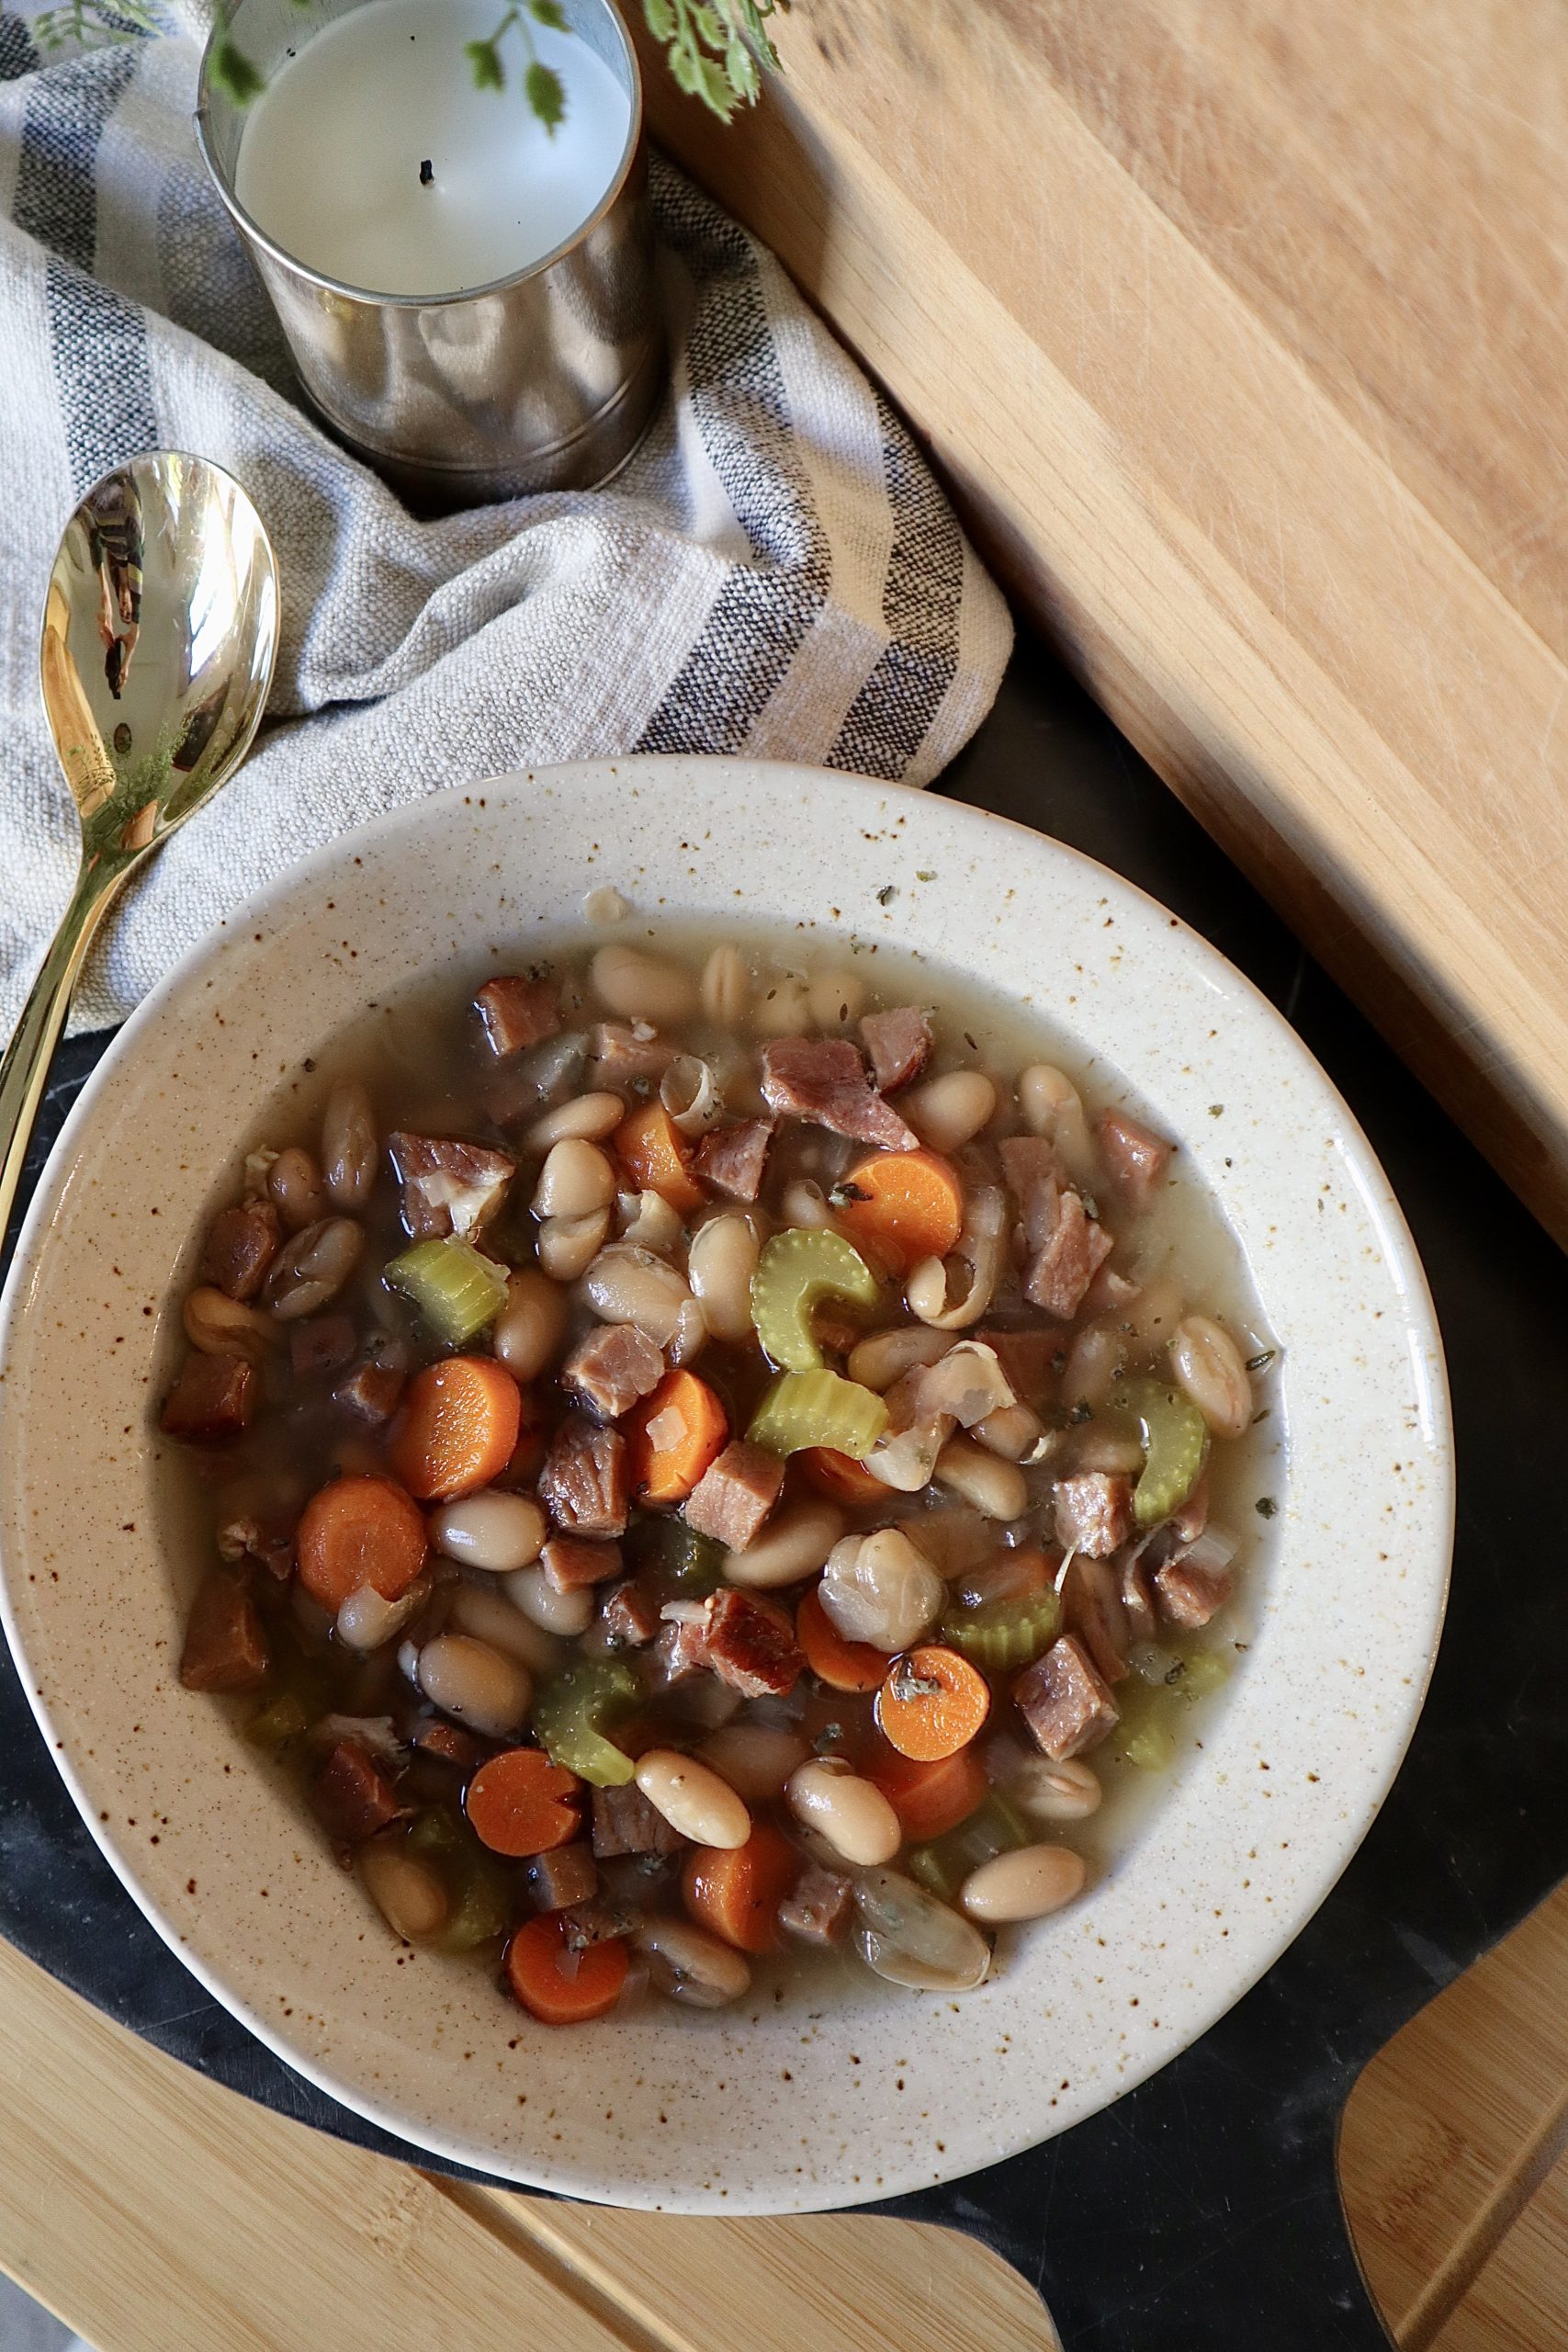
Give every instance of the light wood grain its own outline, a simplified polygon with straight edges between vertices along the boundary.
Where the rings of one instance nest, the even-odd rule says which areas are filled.
[[[624,2214],[479,2189],[374,2156],[272,2114],[197,2075],[109,2022],[0,1943],[0,2265],[106,2352],[386,2352],[455,2345],[474,2352],[1053,2352],[1057,2341],[1039,2301],[1010,2267],[954,2232],[865,2216],[751,2222]]]
[[[1558,1235],[1568,1238],[1568,925],[1559,872],[1568,839],[1568,552],[1561,525],[1568,461],[1568,182],[1555,163],[1568,123],[1568,28],[1551,0],[1468,9],[1397,0],[1374,11],[1289,9],[1282,0],[966,0],[964,8],[912,8],[907,0],[798,0],[778,32],[787,71],[757,116],[721,134],[653,68],[648,80],[658,133],[761,233],[930,438],[986,548],[1126,730],[1349,987]]]
[[[1568,1890],[1562,1890],[1412,2020],[1365,2071],[1348,2105],[1340,2143],[1340,2181],[1362,2265],[1403,2352],[1497,2352],[1515,2344],[1534,2352],[1568,2341],[1568,2183],[1561,2161],[1568,2143]]]

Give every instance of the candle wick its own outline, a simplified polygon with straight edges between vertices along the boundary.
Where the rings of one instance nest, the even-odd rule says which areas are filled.
[[[434,175],[431,159],[423,159],[419,169],[420,185],[427,187],[433,184]]]

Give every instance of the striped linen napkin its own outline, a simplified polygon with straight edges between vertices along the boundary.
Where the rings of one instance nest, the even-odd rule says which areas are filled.
[[[42,596],[61,526],[83,490],[119,459],[152,445],[187,448],[229,467],[254,496],[279,554],[285,628],[267,726],[241,775],[160,854],[109,922],[77,994],[78,1026],[120,1019],[189,944],[287,863],[381,809],[515,765],[639,750],[786,757],[924,785],[954,755],[989,707],[1011,642],[1007,609],[903,427],[760,245],[668,166],[656,161],[653,184],[673,370],[671,390],[644,447],[613,485],[415,519],[374,473],[336,447],[302,409],[266,299],[199,162],[192,122],[202,24],[164,8],[165,30],[104,47],[40,51],[28,14],[0,13],[0,1035],[12,1024],[74,875],[75,825],[39,707],[35,662]]]

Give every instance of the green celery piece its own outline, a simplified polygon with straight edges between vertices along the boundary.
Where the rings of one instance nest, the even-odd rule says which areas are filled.
[[[1165,1770],[1174,1762],[1177,1744],[1171,1720],[1175,1706],[1186,1703],[1172,1686],[1135,1682],[1130,1678],[1117,1687],[1116,1698],[1122,1718],[1111,1738],[1112,1752],[1135,1767],[1149,1770]]]
[[[452,1906],[444,1928],[431,1940],[434,1947],[450,1954],[468,1951],[502,1934],[511,1921],[506,1876],[459,1815],[446,1806],[430,1806],[419,1812],[406,1834],[407,1850],[435,1868],[446,1887]]]
[[[682,1595],[700,1599],[716,1589],[723,1578],[726,1550],[721,1544],[692,1528],[681,1518],[649,1515],[637,1521],[626,1542],[630,1564],[661,1576]]]
[[[634,1778],[635,1765],[601,1730],[601,1718],[611,1710],[630,1708],[639,1697],[641,1686],[634,1670],[624,1659],[582,1658],[542,1686],[536,1697],[533,1726],[541,1744],[555,1761],[594,1786],[624,1786]]]
[[[971,1608],[952,1611],[942,1621],[939,1638],[984,1671],[998,1674],[1025,1668],[1048,1648],[1061,1628],[1061,1603],[1055,1592],[1049,1588],[1020,1598],[989,1601]]]
[[[1188,1699],[1195,1702],[1222,1686],[1230,1678],[1231,1663],[1224,1653],[1212,1649],[1196,1649],[1184,1654],[1182,1660],[1182,1671],[1179,1687]]]
[[[284,1690],[265,1701],[246,1724],[246,1737],[260,1747],[275,1750],[281,1748],[304,1733],[310,1719],[302,1698],[295,1690]]]
[[[1165,1383],[1144,1379],[1128,1384],[1113,1395],[1112,1405],[1134,1415],[1138,1420],[1146,1459],[1134,1492],[1134,1517],[1139,1527],[1152,1527],[1174,1513],[1189,1497],[1202,1469],[1208,1441],[1207,1427],[1199,1409],[1183,1392]]]
[[[386,1282],[410,1297],[432,1332],[446,1344],[458,1347],[473,1338],[494,1319],[506,1297],[507,1271],[461,1237],[450,1236],[421,1242],[390,1261],[384,1270]]]
[[[859,1462],[864,1458],[888,1426],[890,1415],[885,1401],[874,1392],[825,1368],[806,1373],[784,1372],[773,1381],[749,1427],[748,1441],[783,1456],[808,1447],[828,1447]]]
[[[824,1299],[833,1295],[867,1307],[876,1305],[880,1286],[867,1263],[842,1236],[826,1228],[794,1229],[775,1234],[763,1247],[751,1284],[752,1321],[769,1359],[784,1370],[802,1374],[824,1369],[824,1358],[811,1329],[812,1315]]]

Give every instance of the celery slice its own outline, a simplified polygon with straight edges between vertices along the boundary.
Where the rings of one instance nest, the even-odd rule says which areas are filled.
[[[825,1358],[810,1327],[813,1314],[823,1299],[833,1295],[870,1308],[877,1303],[880,1285],[865,1261],[843,1237],[830,1230],[794,1228],[775,1235],[764,1245],[751,1284],[752,1320],[764,1350],[775,1365],[798,1374],[823,1369]]]
[[[247,1739],[265,1749],[280,1749],[303,1734],[308,1727],[310,1719],[302,1698],[295,1690],[284,1690],[266,1700],[250,1718],[245,1727]]]
[[[784,1372],[776,1378],[764,1396],[748,1430],[748,1441],[783,1456],[808,1447],[828,1447],[858,1461],[863,1459],[888,1426],[890,1416],[884,1400],[873,1391],[824,1368],[804,1373]]]
[[[535,1700],[534,1726],[538,1739],[553,1759],[593,1786],[625,1786],[634,1777],[635,1764],[601,1729],[601,1717],[613,1711],[628,1709],[638,1699],[641,1686],[636,1674],[625,1659],[581,1658],[541,1688]]]
[[[1200,1410],[1183,1392],[1165,1383],[1145,1380],[1131,1383],[1112,1396],[1112,1405],[1134,1415],[1139,1423],[1146,1460],[1134,1492],[1134,1517],[1139,1527],[1152,1527],[1174,1513],[1189,1497],[1202,1469],[1207,1445],[1207,1428]]]
[[[984,1671],[997,1674],[1022,1668],[1044,1652],[1060,1630],[1061,1604],[1055,1592],[1048,1588],[1034,1593],[950,1611],[942,1624],[939,1637]]]
[[[384,1270],[386,1281],[411,1299],[432,1331],[447,1345],[459,1346],[474,1337],[493,1320],[506,1298],[507,1270],[478,1250],[469,1241],[456,1235],[421,1242],[390,1261]]]
[[[1183,1655],[1179,1687],[1187,1698],[1195,1702],[1222,1686],[1230,1678],[1231,1663],[1224,1653],[1212,1649],[1195,1649]]]
[[[1171,1719],[1177,1707],[1186,1703],[1170,1685],[1143,1683],[1130,1678],[1117,1686],[1116,1700],[1122,1717],[1110,1741],[1112,1753],[1141,1770],[1165,1770],[1174,1762],[1177,1745]]]
[[[445,1925],[431,1940],[433,1947],[447,1953],[464,1952],[502,1935],[511,1921],[506,1874],[483,1848],[466,1823],[448,1808],[432,1805],[420,1813],[408,1830],[406,1841],[409,1851],[434,1867],[447,1888],[451,1907]]]

